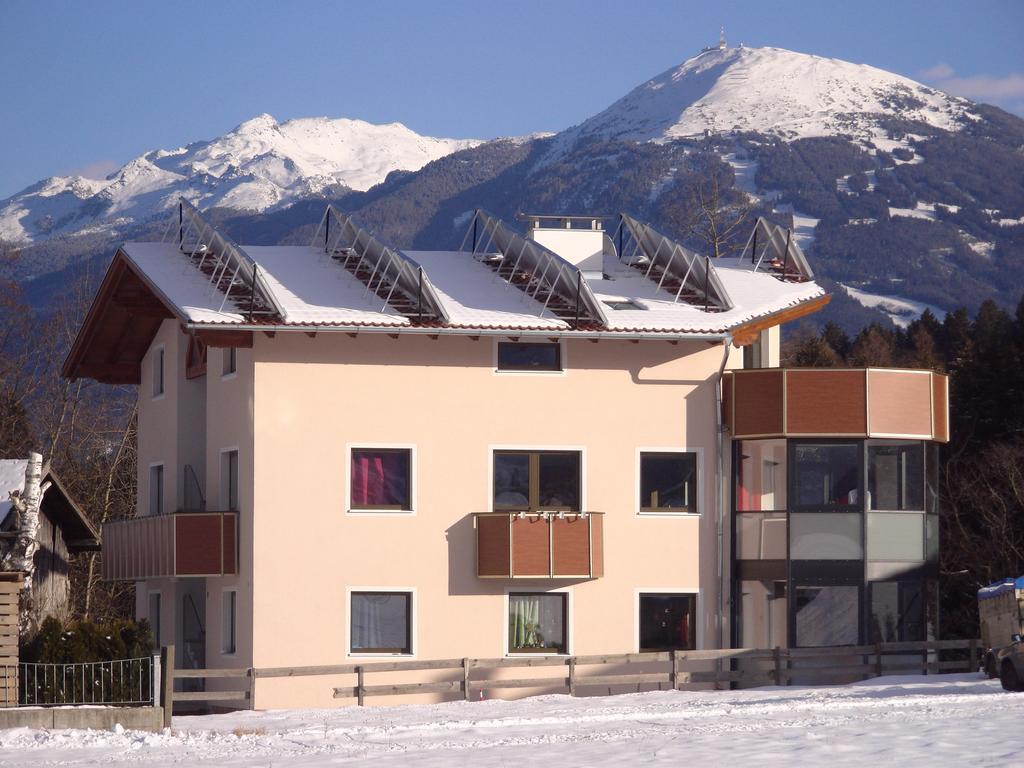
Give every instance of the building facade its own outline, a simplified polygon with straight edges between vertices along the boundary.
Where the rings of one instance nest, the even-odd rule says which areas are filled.
[[[139,384],[139,516],[104,528],[104,575],[137,583],[137,609],[189,667],[279,667],[346,663],[353,659],[488,657],[522,654],[590,654],[730,646],[762,603],[736,616],[750,580],[777,591],[778,569],[749,563],[732,541],[746,540],[746,501],[734,509],[731,472],[744,463],[727,429],[747,399],[738,368],[778,366],[779,324],[819,309],[828,299],[786,231],[759,220],[741,256],[713,264],[626,215],[610,234],[598,219],[529,216],[525,237],[483,211],[471,215],[461,251],[396,251],[345,217],[329,209],[310,246],[242,247],[229,243],[184,202],[163,243],[128,243],[118,251],[64,369],[67,376]],[[311,677],[256,680],[256,707],[333,706],[331,681]],[[803,638],[802,619],[782,642]],[[873,564],[862,557],[861,590]]]

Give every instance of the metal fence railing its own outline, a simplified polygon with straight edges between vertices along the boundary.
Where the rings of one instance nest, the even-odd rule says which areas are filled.
[[[160,657],[155,656],[120,660],[63,664],[21,663],[0,668],[0,686],[7,691],[11,682],[17,686],[17,706],[107,705],[122,706],[146,706],[155,704],[154,693],[160,689]]]

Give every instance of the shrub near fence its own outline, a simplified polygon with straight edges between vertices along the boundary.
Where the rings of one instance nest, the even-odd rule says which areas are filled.
[[[980,641],[971,639],[812,648],[739,649],[660,652],[582,656],[533,656],[481,659],[418,660],[301,667],[173,670],[167,678],[233,678],[239,682],[238,690],[165,695],[190,701],[232,702],[251,707],[256,679],[341,675],[352,675],[354,684],[334,688],[334,699],[354,699],[363,706],[367,697],[425,694],[445,694],[470,700],[483,691],[526,689],[560,690],[573,695],[598,693],[600,689],[653,687],[675,689],[699,685],[737,683],[747,685],[825,684],[871,678],[885,674],[921,674],[977,671]],[[371,675],[434,672],[451,679],[395,682],[373,684]],[[507,669],[546,668],[547,675],[507,676]],[[164,703],[169,718],[170,701]],[[946,653],[960,658],[941,658]]]

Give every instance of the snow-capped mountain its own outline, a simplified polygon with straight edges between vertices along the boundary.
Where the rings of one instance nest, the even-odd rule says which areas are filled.
[[[221,206],[259,212],[304,198],[350,190],[367,190],[395,170],[414,171],[447,154],[478,145],[480,141],[426,137],[419,135],[400,123],[377,125],[351,119],[303,118],[280,123],[265,113],[244,123],[218,139],[193,143],[174,150],[155,150],[132,160],[103,181],[76,176],[48,178],[0,202],[0,239],[12,242],[37,241],[53,235],[116,227],[150,218],[183,196],[201,207]]]
[[[742,47],[709,49],[641,85],[598,114],[565,133],[567,139],[597,138],[606,140],[661,141],[734,131],[765,133],[788,139],[842,135],[871,136],[878,116],[899,117],[950,130],[972,117],[971,102],[942,93],[905,77],[870,66],[770,47],[752,48]]]

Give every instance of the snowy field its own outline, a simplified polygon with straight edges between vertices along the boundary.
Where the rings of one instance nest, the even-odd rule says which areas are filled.
[[[381,708],[254,712],[198,717],[175,717],[173,731],[160,734],[129,732],[9,730],[0,732],[0,766],[56,766],[145,765],[151,768],[194,765],[292,767],[348,765],[497,768],[503,766],[640,766],[647,765],[816,766],[821,765],[1024,766],[1024,694],[1010,694],[976,674],[884,678],[847,686],[811,688],[768,688],[727,692],[657,692],[597,698],[543,697],[509,702],[496,700]]]

